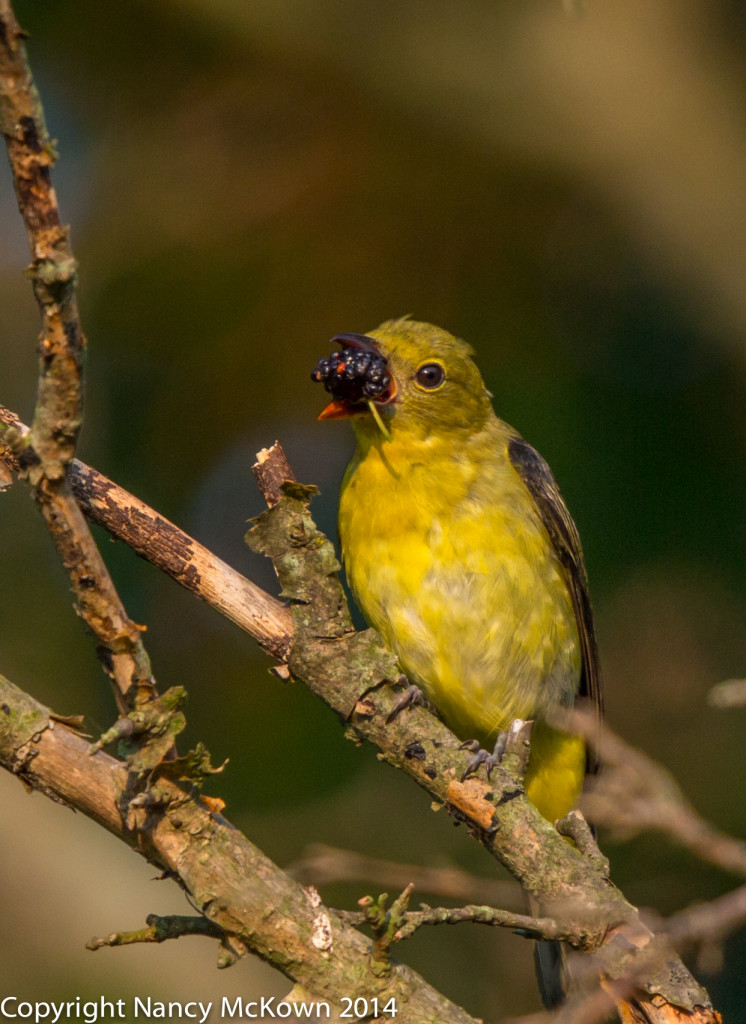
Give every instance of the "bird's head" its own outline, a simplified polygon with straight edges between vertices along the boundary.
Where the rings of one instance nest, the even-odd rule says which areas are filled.
[[[353,417],[357,434],[405,430],[412,435],[426,436],[434,432],[471,433],[481,428],[491,411],[490,395],[471,356],[473,350],[464,342],[439,327],[403,318],[386,322],[368,335],[338,335],[332,342],[342,347],[331,359],[321,360],[312,374],[313,379],[324,383],[333,399],[320,415],[320,419]]]

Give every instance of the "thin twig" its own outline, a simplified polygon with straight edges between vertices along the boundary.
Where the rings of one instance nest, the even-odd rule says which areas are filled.
[[[196,935],[213,938],[222,938],[224,933],[220,928],[203,916],[170,915],[166,916],[149,915],[146,920],[147,927],[134,931],[111,933],[107,936],[95,937],[85,944],[87,949],[93,951],[101,948],[144,943],[159,943],[189,935]]]
[[[438,907],[432,908],[423,905],[423,910],[405,912],[393,935],[394,941],[402,941],[412,937],[420,927],[446,924],[477,923],[494,927],[509,928],[528,938],[582,942],[581,930],[572,924],[568,928],[549,916],[540,918],[483,905],[467,905],[455,908]],[[363,924],[369,919],[365,911],[336,911],[346,920],[355,924]]]
[[[684,949],[691,945],[719,942],[746,923],[746,884],[709,902],[693,904],[664,920],[656,930],[666,935],[677,948]]]
[[[581,731],[598,752],[605,769],[590,780],[581,800],[582,809],[594,823],[609,829],[618,838],[629,838],[645,831],[661,832],[705,861],[731,873],[746,877],[746,843],[724,833],[703,818],[688,801],[670,772],[658,762],[627,743],[605,726],[600,730],[591,716],[582,711],[563,712],[563,720],[577,731]]]
[[[467,903],[481,902],[492,905],[520,908],[525,904],[520,887],[515,882],[475,876],[457,868],[432,868],[380,859],[322,844],[309,844],[301,858],[288,866],[289,873],[303,882],[321,885],[336,882],[374,883],[386,889],[402,889],[412,882],[417,892],[452,898]]]
[[[115,932],[105,936],[92,938],[86,945],[86,949],[93,951],[106,947],[114,947],[133,944],[159,943],[189,935],[206,937],[219,940],[220,945],[217,963],[218,968],[224,968],[232,965],[249,952],[247,945],[236,935],[227,933],[203,916],[188,916],[176,915],[162,916],[151,914],[146,919],[146,927],[135,931]]]
[[[257,484],[267,503],[271,507],[279,501],[283,493],[282,487],[284,483],[297,480],[278,441],[270,448],[261,450],[257,454],[253,470]]]

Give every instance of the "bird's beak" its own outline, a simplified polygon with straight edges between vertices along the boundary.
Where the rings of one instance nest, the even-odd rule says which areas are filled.
[[[320,412],[317,418],[319,421],[337,419],[349,418],[355,415],[359,412],[367,412],[367,407],[355,407],[350,403],[344,400],[334,399]]]
[[[335,335],[329,343],[333,346],[338,346],[342,348],[353,348],[376,355],[380,355],[380,352],[373,338],[365,335],[350,333]]]
[[[333,399],[317,416],[318,421],[350,418],[365,414],[369,414],[370,410],[367,402],[354,403],[340,399]],[[388,394],[383,398],[372,399],[377,406],[387,405],[394,401],[397,393],[396,380],[392,376]]]

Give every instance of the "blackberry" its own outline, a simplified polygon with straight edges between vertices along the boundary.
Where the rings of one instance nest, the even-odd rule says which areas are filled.
[[[320,359],[311,374],[311,379],[324,384],[325,388],[334,398],[354,404],[379,397],[387,391],[391,383],[385,358],[376,352],[356,347],[346,347],[341,350],[333,352],[329,357]]]

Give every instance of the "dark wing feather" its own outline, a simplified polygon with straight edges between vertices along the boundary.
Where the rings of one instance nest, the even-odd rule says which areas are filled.
[[[532,497],[565,572],[576,618],[581,647],[582,670],[579,695],[593,702],[600,720],[603,712],[602,685],[594,624],[586,571],[578,532],[548,465],[535,449],[517,435],[509,441],[508,452],[512,464],[521,477]],[[593,758],[589,758],[589,771],[595,771],[599,766]]]

